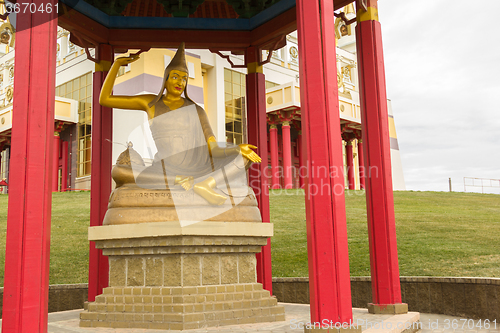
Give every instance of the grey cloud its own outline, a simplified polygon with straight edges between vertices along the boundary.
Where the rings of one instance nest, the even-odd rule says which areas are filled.
[[[458,190],[463,190],[463,177],[500,178],[500,156],[497,152],[500,147],[500,45],[496,43],[500,30],[496,16],[500,9],[500,1],[492,0],[477,1],[471,9],[465,0],[452,1],[415,1],[385,0],[379,2],[379,12],[382,28],[388,97],[392,102],[403,167],[408,189],[448,191],[448,178],[451,177]],[[466,18],[481,17],[479,21]]]

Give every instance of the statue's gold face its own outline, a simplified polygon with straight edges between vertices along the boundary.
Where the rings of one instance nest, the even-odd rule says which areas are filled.
[[[176,70],[172,70],[169,74],[169,76],[166,83],[166,87],[168,94],[172,94],[171,95],[180,97],[180,96],[183,92],[187,84],[188,76],[189,75],[185,72]]]

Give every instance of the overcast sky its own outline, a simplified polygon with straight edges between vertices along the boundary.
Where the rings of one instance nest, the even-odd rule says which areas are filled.
[[[500,0],[479,0],[475,1],[455,0],[379,0],[379,15],[382,28],[388,97],[392,102],[403,168],[407,189],[448,191],[448,178],[452,178],[453,190],[464,191],[463,177],[493,178],[500,179],[500,27],[498,16],[500,9]],[[492,193],[500,193],[500,189],[495,189]]]

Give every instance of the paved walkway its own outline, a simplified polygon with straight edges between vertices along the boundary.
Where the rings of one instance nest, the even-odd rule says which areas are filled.
[[[79,313],[83,310],[75,310],[53,313],[49,313],[49,321],[48,332],[55,333],[132,333],[183,332],[196,333],[207,332],[240,333],[255,332],[266,333],[304,332],[303,326],[309,321],[309,305],[281,303],[285,307],[286,321],[282,322],[239,325],[184,331],[173,331],[138,329],[85,328],[79,328]],[[490,323],[490,328],[478,327],[478,320],[468,320],[464,318],[431,314],[420,314],[413,312],[403,315],[394,316],[388,315],[373,315],[368,313],[366,309],[353,308],[354,322],[363,326],[363,333],[401,332],[400,328],[405,326],[409,327],[420,318],[421,333],[437,333],[446,332],[469,333],[500,333],[500,323]]]

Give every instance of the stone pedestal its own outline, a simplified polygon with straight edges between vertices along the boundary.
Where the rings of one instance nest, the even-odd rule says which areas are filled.
[[[89,240],[95,241],[96,247],[103,250],[103,254],[109,257],[109,287],[81,314],[80,327],[144,328],[181,330],[226,325],[278,321],[285,320],[284,308],[277,305],[277,300],[256,281],[256,254],[272,235],[274,225],[267,223],[222,222],[201,222],[182,227],[178,221],[102,226],[89,228]]]

